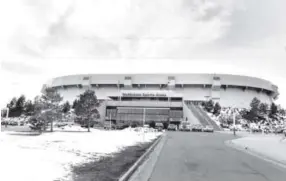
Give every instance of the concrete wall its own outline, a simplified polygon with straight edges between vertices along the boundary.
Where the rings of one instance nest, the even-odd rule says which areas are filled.
[[[107,101],[105,101],[101,102],[101,103],[98,109],[97,110],[99,111],[100,117],[100,121],[102,121],[100,122],[105,121],[106,111],[106,109]]]
[[[191,88],[177,88],[176,87],[175,92],[181,93],[179,94],[182,94],[185,100],[192,100],[201,101],[206,100],[206,97],[210,97],[211,95],[211,89],[209,88],[197,87],[193,87]]]
[[[258,92],[255,90],[247,89],[244,91],[238,88],[228,88],[226,89],[220,89],[220,96],[219,103],[224,107],[229,107],[248,108],[249,104],[254,97],[258,98],[263,102],[270,104],[273,99],[264,92]],[[212,96],[211,92],[211,88],[195,87],[190,88],[175,88],[169,95],[183,96],[183,99],[186,100],[203,101]],[[71,103],[82,93],[86,90],[83,88],[72,87],[70,88],[59,88],[58,91],[64,98],[64,101],[68,101]],[[108,96],[118,96],[121,94],[117,88],[93,88],[91,89],[95,90],[96,95],[98,99],[102,99],[106,100],[109,99]],[[151,105],[155,105],[153,106],[159,105],[164,107],[169,106],[167,102],[158,103],[150,101],[138,103],[134,102],[130,102],[120,103],[126,106],[131,106],[135,106],[139,104],[144,104],[144,106]],[[182,103],[181,102],[177,103],[174,103],[173,106],[178,107],[182,107]],[[144,90],[151,91],[150,89],[141,89],[144,93]],[[155,92],[157,91],[160,92],[160,90],[151,90]],[[112,104],[117,104],[116,102]]]
[[[254,97],[256,97],[262,101],[260,102],[268,103],[269,105],[272,101],[272,98],[270,97],[265,93],[260,92],[260,93],[255,90],[246,90],[244,91],[240,89],[234,88],[227,88],[226,90],[222,89],[221,88],[220,100],[220,104],[225,107],[231,107],[244,108],[248,108],[250,103]]]

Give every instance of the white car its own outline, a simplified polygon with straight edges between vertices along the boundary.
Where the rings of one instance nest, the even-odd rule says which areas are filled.
[[[173,124],[169,124],[168,129],[169,130],[173,131],[177,131],[177,125]]]
[[[182,124],[179,126],[179,130],[182,131],[191,131],[192,129],[190,124]]]
[[[201,130],[204,132],[214,132],[214,128],[211,126],[206,126]]]

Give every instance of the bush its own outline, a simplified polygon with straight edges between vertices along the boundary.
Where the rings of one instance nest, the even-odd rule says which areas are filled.
[[[131,123],[130,127],[131,126],[133,128],[139,127],[138,126],[138,124],[136,123]]]
[[[212,112],[214,108],[214,102],[211,100],[210,100],[206,102],[205,106],[205,110],[208,112]]]
[[[45,130],[45,121],[39,118],[32,116],[34,117],[29,117],[31,118],[27,121],[30,123],[30,126],[29,126],[32,130],[41,131]]]
[[[149,125],[151,128],[155,128],[156,126],[156,122],[155,121],[151,121]]]
[[[163,125],[164,129],[168,129],[169,123],[167,122],[163,122]]]
[[[215,115],[219,115],[221,110],[221,107],[219,103],[217,102],[214,107],[213,115],[214,114]]]

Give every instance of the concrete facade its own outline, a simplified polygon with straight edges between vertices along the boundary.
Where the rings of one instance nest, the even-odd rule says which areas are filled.
[[[160,95],[164,97],[173,98],[179,97],[183,100],[196,101],[204,101],[210,99],[219,102],[224,107],[232,107],[247,108],[254,97],[258,98],[263,102],[270,104],[279,95],[278,91],[278,87],[274,85],[269,81],[253,77],[221,74],[139,74],[131,74],[127,75],[119,74],[88,74],[84,75],[74,75],[59,77],[53,79],[43,86],[43,92],[46,87],[55,87],[65,100],[72,102],[78,95],[82,93],[88,88],[93,89],[99,99],[110,100],[110,97],[122,97],[130,95],[141,97],[160,97]],[[150,102],[145,104],[148,106],[149,104],[159,104],[154,102]],[[107,105],[112,104],[117,104],[115,103],[107,103]]]

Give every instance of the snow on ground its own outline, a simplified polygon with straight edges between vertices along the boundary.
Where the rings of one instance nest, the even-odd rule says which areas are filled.
[[[62,180],[66,180],[70,178],[71,166],[85,162],[88,162],[90,158],[98,157],[117,152],[127,146],[135,145],[135,144],[143,142],[148,142],[157,137],[161,133],[155,132],[146,132],[143,137],[143,132],[137,132],[133,129],[129,129],[118,131],[108,131],[92,129],[90,133],[86,132],[86,128],[83,132],[61,132],[47,133],[37,136],[11,135],[11,132],[0,132],[0,140],[1,150],[0,148],[1,160],[0,165],[1,173],[0,180],[11,181],[27,181],[52,181],[57,179]],[[70,130],[79,131],[83,128],[77,127],[71,127],[64,130]]]
[[[283,135],[259,135],[251,134],[251,135],[241,138],[233,140],[232,139],[232,143],[236,145],[244,148],[247,147],[251,150],[257,153],[264,155],[269,158],[279,161],[285,164],[286,164],[286,140],[282,141],[281,142],[282,136]]]
[[[207,113],[207,114],[211,119],[212,120],[219,126],[220,126],[220,121],[219,121],[217,116],[216,116],[211,113]]]

